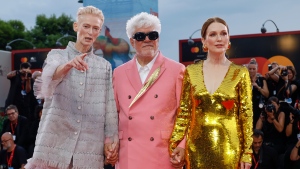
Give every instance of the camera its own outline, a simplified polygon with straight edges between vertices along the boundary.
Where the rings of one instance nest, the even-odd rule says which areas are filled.
[[[280,106],[281,110],[285,112],[289,112],[293,114],[294,118],[294,119],[298,119],[300,116],[300,110],[296,109],[286,102],[280,102]]]
[[[272,104],[268,104],[268,106],[267,104],[265,108],[267,112],[275,112],[276,109],[274,105]]]
[[[20,74],[24,77],[31,77],[33,75],[31,73],[21,72],[20,70]]]
[[[300,117],[300,110],[295,109],[292,111],[290,112],[295,116],[292,118],[297,119]]]
[[[268,67],[268,71],[271,71],[273,69],[271,64],[269,64]]]
[[[282,69],[281,76],[287,76],[288,74],[288,73],[287,69],[284,69],[283,71]]]

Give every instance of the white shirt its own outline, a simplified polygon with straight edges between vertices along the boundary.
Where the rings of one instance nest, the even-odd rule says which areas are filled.
[[[136,61],[137,68],[140,76],[140,78],[143,85],[150,71],[153,66],[156,59],[159,53],[159,51],[156,56],[146,65],[142,67],[138,62],[137,58]]]

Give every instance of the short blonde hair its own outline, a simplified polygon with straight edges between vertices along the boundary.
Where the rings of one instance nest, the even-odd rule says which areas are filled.
[[[103,24],[104,21],[104,17],[103,12],[99,9],[93,6],[87,6],[85,7],[81,7],[78,9],[76,21],[78,22],[79,21],[79,17],[86,14],[92,14],[98,16],[101,20]]]

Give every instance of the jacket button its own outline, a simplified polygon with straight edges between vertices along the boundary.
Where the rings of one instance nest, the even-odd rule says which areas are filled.
[[[129,136],[128,141],[132,141],[132,138],[130,137]]]
[[[153,96],[156,98],[158,98],[158,95],[156,94]]]
[[[129,94],[128,99],[131,99],[131,95],[130,96]]]
[[[150,116],[150,119],[153,120],[154,120],[154,116]]]
[[[129,120],[132,120],[132,116],[129,116]]]
[[[154,141],[154,138],[152,137],[151,136],[150,141]]]

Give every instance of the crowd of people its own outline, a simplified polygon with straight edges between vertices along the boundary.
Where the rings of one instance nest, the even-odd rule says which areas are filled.
[[[38,75],[38,72],[32,73],[31,69],[31,63],[25,62],[20,64],[20,69],[12,71],[7,74],[7,79],[10,80],[10,89],[7,98],[5,102],[5,114],[7,117],[3,122],[2,126],[0,126],[1,130],[0,134],[2,143],[1,149],[2,149],[0,156],[0,166],[3,168],[14,166],[15,168],[19,168],[24,167],[28,158],[32,157],[33,149],[35,144],[35,140],[42,111],[43,106],[39,99],[37,99],[34,95],[32,87],[34,82]]]
[[[252,85],[253,120],[253,128],[262,132],[263,146],[269,146],[264,152],[275,152],[277,161],[269,161],[268,165],[262,164],[268,168],[280,168],[293,169],[300,168],[300,162],[297,158],[298,148],[297,143],[300,139],[300,104],[298,104],[300,97],[300,80],[296,78],[296,72],[294,66],[284,66],[274,62],[269,65],[268,72],[264,75],[258,74],[258,64],[253,57],[247,65],[251,79]]]
[[[231,47],[228,24],[219,17],[209,18],[203,25],[201,31],[203,51],[207,52],[207,58],[187,67],[164,56],[159,48],[159,40],[161,29],[161,22],[156,16],[143,12],[136,15],[127,21],[126,30],[131,46],[136,50],[134,58],[113,70],[109,61],[94,54],[93,45],[100,33],[104,22],[103,12],[93,6],[79,7],[73,28],[77,35],[77,42],[70,42],[65,49],[54,49],[50,51],[45,61],[42,72],[31,74],[30,63],[21,64],[20,69],[8,73],[7,78],[12,82],[5,110],[7,117],[3,124],[1,134],[2,149],[0,153],[0,164],[2,168],[51,169],[86,169],[90,168],[145,169],[161,168],[168,169],[202,169],[213,168],[231,169],[235,168],[246,169],[299,169],[300,159],[300,121],[299,84],[294,67],[279,65],[275,62],[270,64],[268,73],[264,75],[258,74],[258,64],[254,58],[245,66],[233,64],[226,55],[226,50]]]

